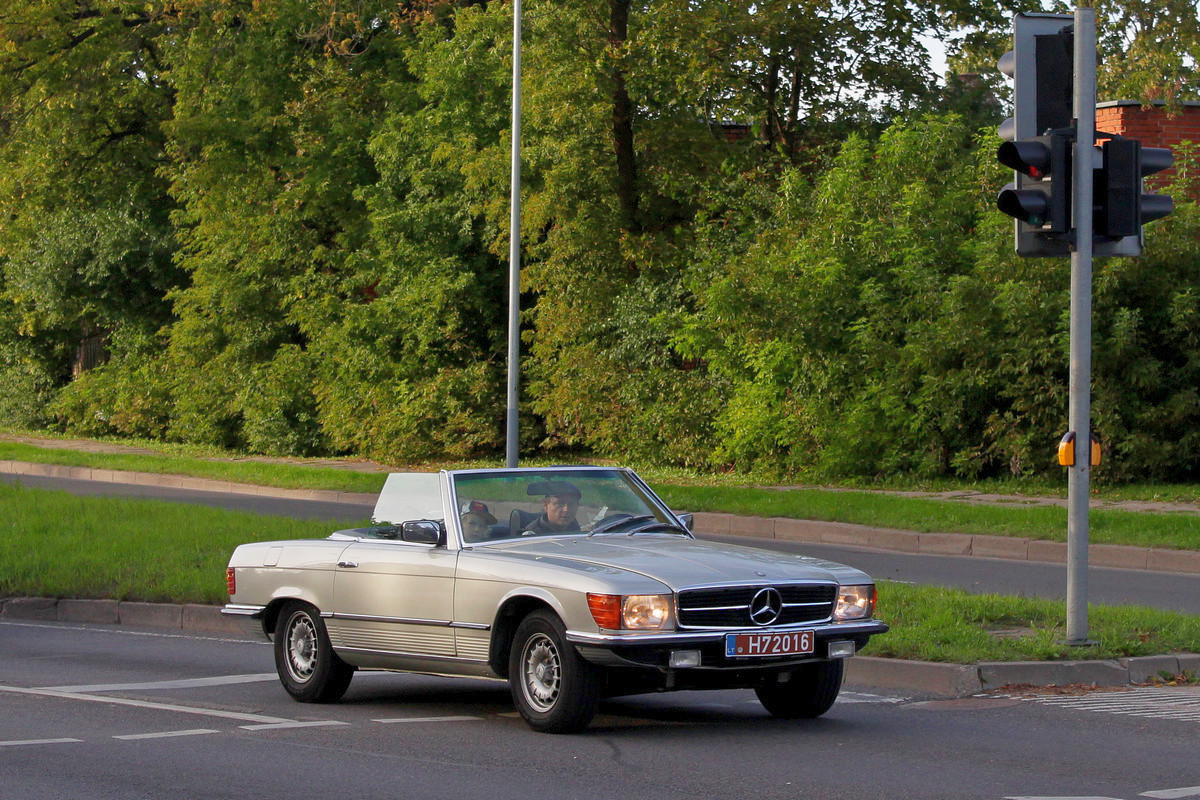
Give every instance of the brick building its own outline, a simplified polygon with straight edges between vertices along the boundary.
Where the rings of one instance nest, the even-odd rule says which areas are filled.
[[[1141,140],[1144,146],[1172,148],[1184,141],[1200,142],[1200,102],[1184,102],[1176,112],[1168,113],[1161,102],[1144,107],[1140,102],[1123,100],[1099,103],[1096,112],[1097,130]]]

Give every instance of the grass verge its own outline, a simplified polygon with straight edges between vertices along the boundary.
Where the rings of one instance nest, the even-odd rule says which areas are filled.
[[[1022,537],[1050,541],[1066,541],[1067,509],[1051,506],[1001,506],[965,504],[959,501],[901,497],[869,492],[808,489],[777,490],[750,488],[701,487],[655,484],[654,488],[673,508],[768,517],[782,517],[851,523],[922,532],[959,533]],[[1156,513],[1093,509],[1090,513],[1090,542],[1200,551],[1200,516],[1182,513]]]
[[[650,470],[643,472],[655,489],[673,508],[766,517],[783,517],[850,523],[912,531],[1012,536],[1049,541],[1066,541],[1067,513],[1064,508],[1045,506],[981,505],[949,500],[904,497],[868,491],[833,491],[805,488],[781,490],[738,485],[697,484],[676,471]],[[107,469],[187,475],[224,481],[280,487],[378,493],[386,476],[335,468],[166,453],[159,455],[110,454],[46,448],[0,440],[0,459]],[[1090,515],[1090,542],[1097,544],[1113,544],[1200,551],[1200,516],[1183,513],[1159,513],[1093,509]],[[444,466],[486,466],[477,462]],[[437,469],[427,464],[420,469]]]
[[[41,596],[216,604],[225,602],[224,569],[232,549],[243,542],[295,538],[319,538],[338,528],[362,523],[351,519],[340,525],[153,501],[82,497],[63,492],[27,489],[0,483],[0,506],[7,511],[0,523],[0,596]],[[987,595],[885,582],[880,585],[880,617],[894,626],[889,634],[873,639],[868,655],[961,663],[991,660],[1052,660],[1074,658],[1108,658],[1200,650],[1200,618],[1146,608],[1094,606],[1089,615],[1090,633],[1101,644],[1084,650],[1062,646],[1065,606],[1060,602]]]
[[[235,546],[250,541],[323,537],[336,528],[362,524],[363,520],[347,520],[346,525],[230,511],[195,505],[139,500],[83,497],[57,491],[35,490],[0,483],[0,507],[6,510],[0,521],[0,596],[40,596],[210,604],[226,602],[223,571]]]
[[[892,626],[890,633],[872,639],[864,655],[953,663],[976,663],[982,661],[1048,661],[1090,659],[1109,659],[1183,652],[1200,652],[1200,617],[1138,606],[1088,605],[1088,635],[1098,644],[1083,648],[1065,645],[1066,604],[1060,601],[986,594],[975,595],[956,589],[885,582],[880,582],[878,616]]]

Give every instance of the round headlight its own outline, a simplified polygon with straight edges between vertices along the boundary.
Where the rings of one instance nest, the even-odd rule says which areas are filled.
[[[874,584],[843,586],[839,588],[838,599],[834,614],[835,619],[840,620],[861,619],[870,617],[873,611],[875,596],[875,588]]]
[[[631,595],[624,598],[622,609],[622,620],[624,628],[633,629],[657,629],[662,627],[670,617],[670,607],[669,596],[659,595]]]

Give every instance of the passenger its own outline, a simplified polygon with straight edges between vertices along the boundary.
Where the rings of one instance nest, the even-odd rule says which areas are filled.
[[[497,520],[490,512],[489,507],[484,503],[478,500],[465,502],[460,509],[460,517],[465,542],[478,542],[488,540],[490,532],[490,526],[497,524]]]
[[[537,519],[525,526],[526,530],[538,534],[548,534],[581,530],[575,516],[580,504],[581,494],[580,490],[570,483],[558,481],[547,481],[533,484],[528,487],[527,493],[531,495],[543,495],[542,504],[543,512]]]

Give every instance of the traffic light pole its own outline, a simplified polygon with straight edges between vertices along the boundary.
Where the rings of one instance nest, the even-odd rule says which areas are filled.
[[[1074,203],[1073,208],[1074,245],[1071,255],[1070,320],[1069,429],[1075,432],[1075,459],[1068,473],[1067,616],[1066,639],[1070,645],[1088,645],[1088,559],[1091,440],[1090,422],[1092,283],[1093,257],[1093,172],[1096,94],[1096,34],[1094,9],[1076,8],[1074,14],[1074,81],[1073,108],[1077,134],[1073,164]]]

